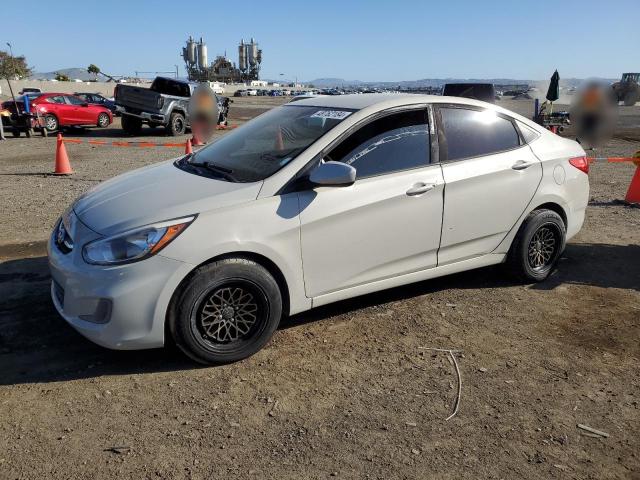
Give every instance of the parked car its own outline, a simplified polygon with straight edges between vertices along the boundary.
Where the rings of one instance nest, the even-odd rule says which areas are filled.
[[[234,93],[234,97],[242,97],[247,96],[247,91],[245,90],[236,90]]]
[[[496,96],[494,85],[490,83],[448,83],[444,85],[442,96],[450,96],[468,98],[484,101],[490,103],[494,103]]]
[[[168,334],[189,357],[201,363],[233,362],[262,349],[276,329],[281,317],[354,296],[503,262],[512,274],[528,283],[546,280],[568,241],[581,229],[589,196],[588,165],[584,150],[576,142],[557,136],[526,118],[499,107],[475,100],[437,96],[364,94],[339,96],[321,96],[274,108],[195,153],[140,169],[99,184],[72,204],[56,224],[48,244],[54,306],[67,322],[88,338],[101,345],[119,350],[162,347]]]
[[[188,113],[188,107],[191,95],[198,84],[194,82],[190,82],[166,77],[156,77],[149,88],[130,85],[118,84],[115,89],[115,101],[117,110],[122,116],[122,127],[125,132],[131,135],[138,135],[144,122],[151,127],[163,126],[168,134],[174,136],[182,135],[190,125]],[[218,122],[225,123],[228,110],[228,102],[225,110],[223,103],[223,98],[216,95],[220,117]]]
[[[50,132],[57,131],[62,127],[75,126],[94,126],[105,128],[109,126],[113,121],[113,117],[110,111],[106,108],[102,106],[89,104],[77,96],[63,93],[42,93],[34,97],[29,93],[30,104],[44,119],[45,128]],[[8,102],[10,109],[13,102]],[[22,105],[18,108],[24,108],[22,101]]]
[[[299,94],[293,97],[289,102],[290,103],[311,98],[313,98],[317,95],[303,93],[301,94]]]
[[[86,102],[90,104],[101,105],[108,109],[115,115],[117,111],[114,99],[110,99],[98,93],[88,93],[78,92],[74,95],[82,99]]]
[[[257,96],[258,92],[256,89],[250,89],[248,90],[247,91],[247,95],[250,96]]]
[[[30,87],[25,87],[18,93],[21,95],[27,94],[30,93],[42,93],[42,91],[40,88]]]

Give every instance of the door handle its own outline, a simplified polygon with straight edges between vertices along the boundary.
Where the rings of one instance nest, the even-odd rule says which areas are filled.
[[[530,166],[534,165],[534,162],[530,162],[522,160],[519,160],[511,166],[512,169],[517,170],[523,170],[530,167]]]
[[[429,191],[433,189],[436,185],[434,184],[427,184],[423,182],[421,182],[413,185],[410,189],[406,191],[406,195],[411,196],[415,196],[420,195]]]

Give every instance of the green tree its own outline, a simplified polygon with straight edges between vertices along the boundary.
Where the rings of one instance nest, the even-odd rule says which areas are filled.
[[[31,76],[32,70],[28,67],[25,56],[13,57],[6,51],[0,51],[0,78],[15,79],[21,79]]]
[[[65,74],[58,72],[56,72],[55,75],[55,80],[59,81],[63,81],[67,82],[70,81],[70,78]]]
[[[87,69],[87,72],[90,74],[94,75],[94,81],[97,81],[97,77],[98,75],[101,71],[99,67],[94,64],[90,64]]]

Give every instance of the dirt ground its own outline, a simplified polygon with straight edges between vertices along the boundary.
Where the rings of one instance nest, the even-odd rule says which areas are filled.
[[[287,319],[267,348],[245,361],[213,369],[196,366],[173,349],[132,352],[109,351],[96,346],[75,333],[56,313],[49,298],[49,277],[43,244],[57,217],[75,197],[98,182],[128,170],[179,155],[180,149],[124,148],[69,144],[68,149],[75,175],[63,178],[47,175],[53,168],[55,139],[8,139],[0,150],[0,478],[145,478],[154,479],[271,478],[474,479],[479,478],[640,479],[640,362],[640,210],[620,204],[634,170],[630,164],[596,163],[591,169],[591,200],[583,230],[570,242],[556,272],[543,284],[523,285],[506,280],[500,268],[487,268],[424,282],[342,302]],[[627,156],[640,149],[640,107],[621,108],[620,125],[609,144],[593,153],[598,156]],[[282,100],[239,98],[232,106],[231,124],[239,124]],[[446,354],[425,348],[455,349],[463,383],[459,414],[448,421],[457,394],[455,367]],[[69,137],[121,139],[118,123],[106,130],[69,133]],[[532,102],[502,101],[506,107],[530,115]],[[607,438],[589,436],[576,425],[583,424],[609,433]],[[173,141],[148,129],[140,140],[155,142]]]

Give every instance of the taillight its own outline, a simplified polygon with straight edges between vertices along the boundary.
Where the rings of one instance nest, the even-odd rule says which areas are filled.
[[[569,163],[576,168],[582,171],[586,174],[590,173],[589,172],[589,163],[586,156],[582,156],[580,157],[576,157],[569,159]]]

